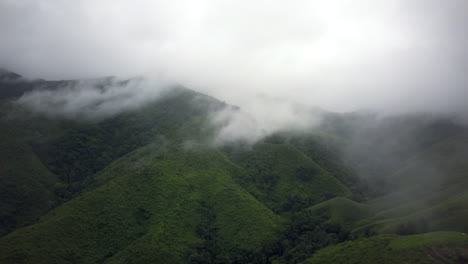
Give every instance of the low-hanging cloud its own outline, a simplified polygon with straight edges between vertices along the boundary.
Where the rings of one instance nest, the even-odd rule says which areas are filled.
[[[279,98],[270,98],[265,96],[261,96],[256,99],[255,103],[246,105],[242,108],[234,107],[226,107],[213,113],[211,121],[220,128],[214,139],[215,144],[226,144],[240,142],[244,142],[249,144],[254,143],[265,137],[282,130],[286,130],[290,131],[312,129],[319,125],[322,117],[321,111],[315,108],[302,105]]]
[[[116,78],[101,79],[80,81],[68,81],[52,89],[46,84],[31,91],[27,92],[16,101],[17,104],[24,106],[31,110],[37,114],[43,114],[47,116],[91,121],[98,120],[126,111],[131,110],[157,99],[172,87],[174,86],[168,82],[160,80],[152,80],[141,78],[136,78],[128,80],[120,80]]]
[[[254,1],[207,0],[197,1],[104,0],[100,1],[85,0],[73,1],[45,0],[4,1],[0,2],[0,65],[32,78],[64,79],[89,78],[111,75],[126,77],[137,75],[160,75],[244,108],[261,109],[268,107],[272,117],[284,118],[281,108],[265,102],[262,97],[278,98],[309,106],[317,106],[336,111],[351,111],[363,108],[393,112],[422,111],[445,112],[461,112],[467,110],[468,86],[468,26],[468,2],[464,0],[439,0],[391,1],[384,0]],[[276,120],[272,123],[288,123]]]
[[[210,95],[239,107],[228,106],[211,114],[211,121],[218,130],[214,137],[214,145],[244,142],[252,144],[267,136],[282,130],[309,130],[320,125],[323,117],[321,108],[341,112],[370,109],[389,114],[413,112],[456,113],[458,119],[468,123],[468,0],[300,0],[294,1],[266,0],[253,1],[233,0],[170,1],[156,0],[78,0],[72,1],[50,0],[1,0],[0,5],[0,66],[23,75],[27,78],[62,79],[90,79],[105,76],[118,76],[123,79],[109,78],[103,89],[101,80],[72,82],[53,90],[36,90],[25,94],[17,101],[38,113],[67,118],[95,120],[136,108],[161,96],[169,82],[148,81],[164,79]],[[424,146],[410,147],[421,136],[416,130],[429,131],[425,125],[416,126],[418,118],[409,119],[408,123],[369,118],[351,125],[351,135],[344,136],[346,143],[340,150],[344,160],[357,165],[354,169],[373,184],[382,180],[395,181],[395,169],[405,166],[412,155],[419,155]],[[433,186],[444,183],[444,170],[434,165],[434,159],[423,156],[417,169],[420,175],[430,175],[424,181]],[[184,143],[185,149],[196,149],[200,145],[190,140]],[[439,139],[427,136],[432,144]],[[148,77],[121,81],[135,76]]]

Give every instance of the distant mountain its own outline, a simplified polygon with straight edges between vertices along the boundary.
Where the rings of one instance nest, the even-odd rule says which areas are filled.
[[[5,98],[19,97],[25,93],[37,89],[45,88],[48,89],[54,89],[63,86],[73,81],[48,81],[41,79],[28,79],[19,74],[5,70],[0,69],[0,99]]]
[[[20,75],[0,68],[0,98],[10,97],[17,96],[21,96],[25,92],[34,89],[35,84],[27,81]]]
[[[463,263],[468,261],[468,238],[460,232],[467,232],[468,209],[466,156],[468,152],[467,127],[448,116],[412,115],[381,118],[363,113],[340,114],[323,112],[323,123],[316,128],[305,131],[282,131],[267,137],[252,145],[236,142],[221,146],[213,144],[213,137],[222,125],[211,122],[212,114],[225,108],[240,110],[216,99],[180,86],[173,86],[153,98],[146,98],[136,106],[128,107],[127,89],[117,91],[132,81],[107,78],[90,81],[65,81],[27,80],[15,73],[1,72],[0,81],[0,263],[351,263],[428,263]],[[88,94],[102,97],[85,104],[78,100],[69,106],[72,97],[87,98]],[[52,101],[32,107],[28,105],[57,95]],[[46,91],[40,96],[24,100],[25,96]],[[97,110],[109,113],[92,119]],[[118,111],[106,104],[118,102]],[[82,93],[74,93],[76,89],[89,89]],[[48,111],[37,111],[44,105]],[[78,113],[70,116],[70,109]]]
[[[16,73],[8,71],[8,70],[0,68],[0,82],[17,81],[22,78],[22,76]]]

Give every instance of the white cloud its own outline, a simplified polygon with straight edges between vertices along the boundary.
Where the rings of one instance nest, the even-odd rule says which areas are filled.
[[[172,87],[170,83],[162,80],[152,80],[139,78],[128,81],[124,81],[114,78],[109,78],[105,79],[91,80],[75,82],[68,82],[55,89],[50,89],[50,87],[43,87],[47,89],[37,89],[26,93],[16,101],[18,104],[26,106],[35,113],[48,115],[49,116],[88,120],[96,120],[114,115],[121,112],[134,109],[144,104],[157,99]]]
[[[362,108],[375,108],[390,111],[460,111],[468,97],[468,79],[465,74],[468,67],[468,27],[468,2],[463,0],[391,1],[386,0],[250,1],[209,0],[198,1],[102,0],[61,1],[57,0],[25,1],[4,0],[0,4],[0,61],[2,65],[30,77],[55,78],[86,78],[113,75],[125,77],[142,74],[161,75],[234,104],[246,107],[260,94],[308,105],[317,105],[331,110],[346,111]]]

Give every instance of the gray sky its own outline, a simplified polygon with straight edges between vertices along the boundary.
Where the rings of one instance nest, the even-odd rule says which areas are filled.
[[[125,77],[137,75],[161,76],[184,84],[190,88],[211,94],[218,98],[262,113],[266,116],[275,111],[275,100],[320,106],[335,111],[349,111],[359,109],[382,109],[386,111],[466,111],[468,107],[468,0],[398,0],[248,1],[204,0],[200,1],[106,0],[0,0],[0,66],[10,69],[26,76],[51,79],[88,78],[110,75]]]

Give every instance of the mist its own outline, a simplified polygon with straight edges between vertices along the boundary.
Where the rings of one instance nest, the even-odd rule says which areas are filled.
[[[288,3],[280,1],[172,1],[97,1],[86,0],[67,2],[54,0],[32,1],[17,1],[7,0],[0,3],[0,67],[19,73],[30,79],[41,78],[54,80],[73,79],[88,79],[64,85],[59,91],[43,90],[26,93],[17,101],[36,112],[54,116],[92,120],[100,119],[132,109],[158,98],[168,83],[175,83],[215,97],[237,107],[227,107],[210,115],[212,123],[220,128],[214,139],[216,145],[242,141],[252,144],[271,134],[285,130],[310,130],[321,125],[324,111],[349,112],[367,110],[384,116],[416,113],[449,114],[458,116],[459,120],[466,120],[468,91],[468,2],[461,0],[394,1],[374,0],[295,1]],[[344,151],[344,156],[353,156],[360,152],[362,137],[354,137]],[[88,81],[103,76],[117,76],[121,79],[109,78],[106,89],[98,89],[99,81]],[[368,129],[383,132],[363,125],[353,132],[360,135]]]
[[[234,107],[225,107],[213,113],[211,117],[211,123],[221,128],[215,136],[214,143],[218,145],[231,144],[229,143],[241,142],[249,144],[253,144],[270,135],[284,131],[302,131],[317,128],[321,123],[323,116],[323,112],[319,109],[278,98],[272,98],[264,96],[260,96],[256,98],[255,104],[248,104],[242,108]]]
[[[388,210],[417,201],[406,209],[408,214],[424,212],[436,222],[446,211],[429,212],[434,204],[466,191],[468,141],[468,0],[328,0],[266,1],[203,0],[199,1],[127,0],[0,0],[0,105],[7,113],[0,113],[0,120],[6,129],[6,157],[11,160],[31,154],[26,164],[42,163],[68,184],[67,188],[86,191],[88,179],[118,186],[151,179],[172,184],[174,195],[189,194],[206,182],[197,175],[223,177],[212,181],[244,197],[249,193],[268,207],[269,199],[280,208],[293,202],[305,208],[340,194],[337,190],[349,188],[350,199],[373,206],[374,199],[388,199]],[[119,173],[111,177],[124,163],[139,165],[131,179]],[[126,114],[170,94],[176,86],[180,92],[156,106]],[[213,208],[204,205],[205,196],[180,196],[205,210]],[[310,197],[322,187],[336,180],[336,184],[320,200]],[[217,153],[189,156],[180,155],[179,151],[193,152],[213,148]],[[30,200],[30,193],[6,181],[7,186]],[[207,197],[216,197],[218,185],[207,186]],[[295,217],[291,207],[272,212]],[[225,177],[241,187],[243,194],[229,187]],[[167,147],[167,155],[156,156],[153,152]],[[139,214],[134,222],[143,228],[150,216],[140,223]],[[460,202],[460,217],[466,216],[466,206]],[[277,245],[299,245],[295,239]],[[315,234],[283,236],[315,238]],[[214,223],[210,215],[198,221]],[[184,177],[167,182],[164,176]],[[376,226],[386,222],[385,218],[378,218]],[[317,179],[317,188],[306,187]],[[266,152],[255,149],[267,145]],[[109,248],[112,256],[119,248]],[[187,183],[196,178],[197,186]],[[124,256],[125,249],[114,256]],[[32,119],[37,115],[51,117]],[[198,223],[187,223],[194,228]]]
[[[468,4],[465,0],[393,1],[350,0],[285,2],[279,1],[175,1],[93,1],[87,0],[68,2],[54,0],[32,1],[17,1],[7,0],[0,3],[0,32],[2,39],[0,46],[0,66],[31,78],[62,79],[94,78],[111,75],[127,78],[137,75],[161,76],[239,106],[253,109],[270,107],[271,116],[283,116],[261,98],[268,97],[342,112],[362,109],[374,109],[384,112],[463,112],[467,110],[468,30]]]
[[[51,88],[49,82],[41,83],[40,81],[35,89],[26,92],[14,102],[26,108],[36,114],[54,117],[90,121],[98,121],[118,114],[127,111],[135,109],[148,103],[153,102],[171,90],[176,85],[167,81],[161,80],[138,78],[127,80],[123,80],[112,77],[109,78],[61,82],[55,87]]]

